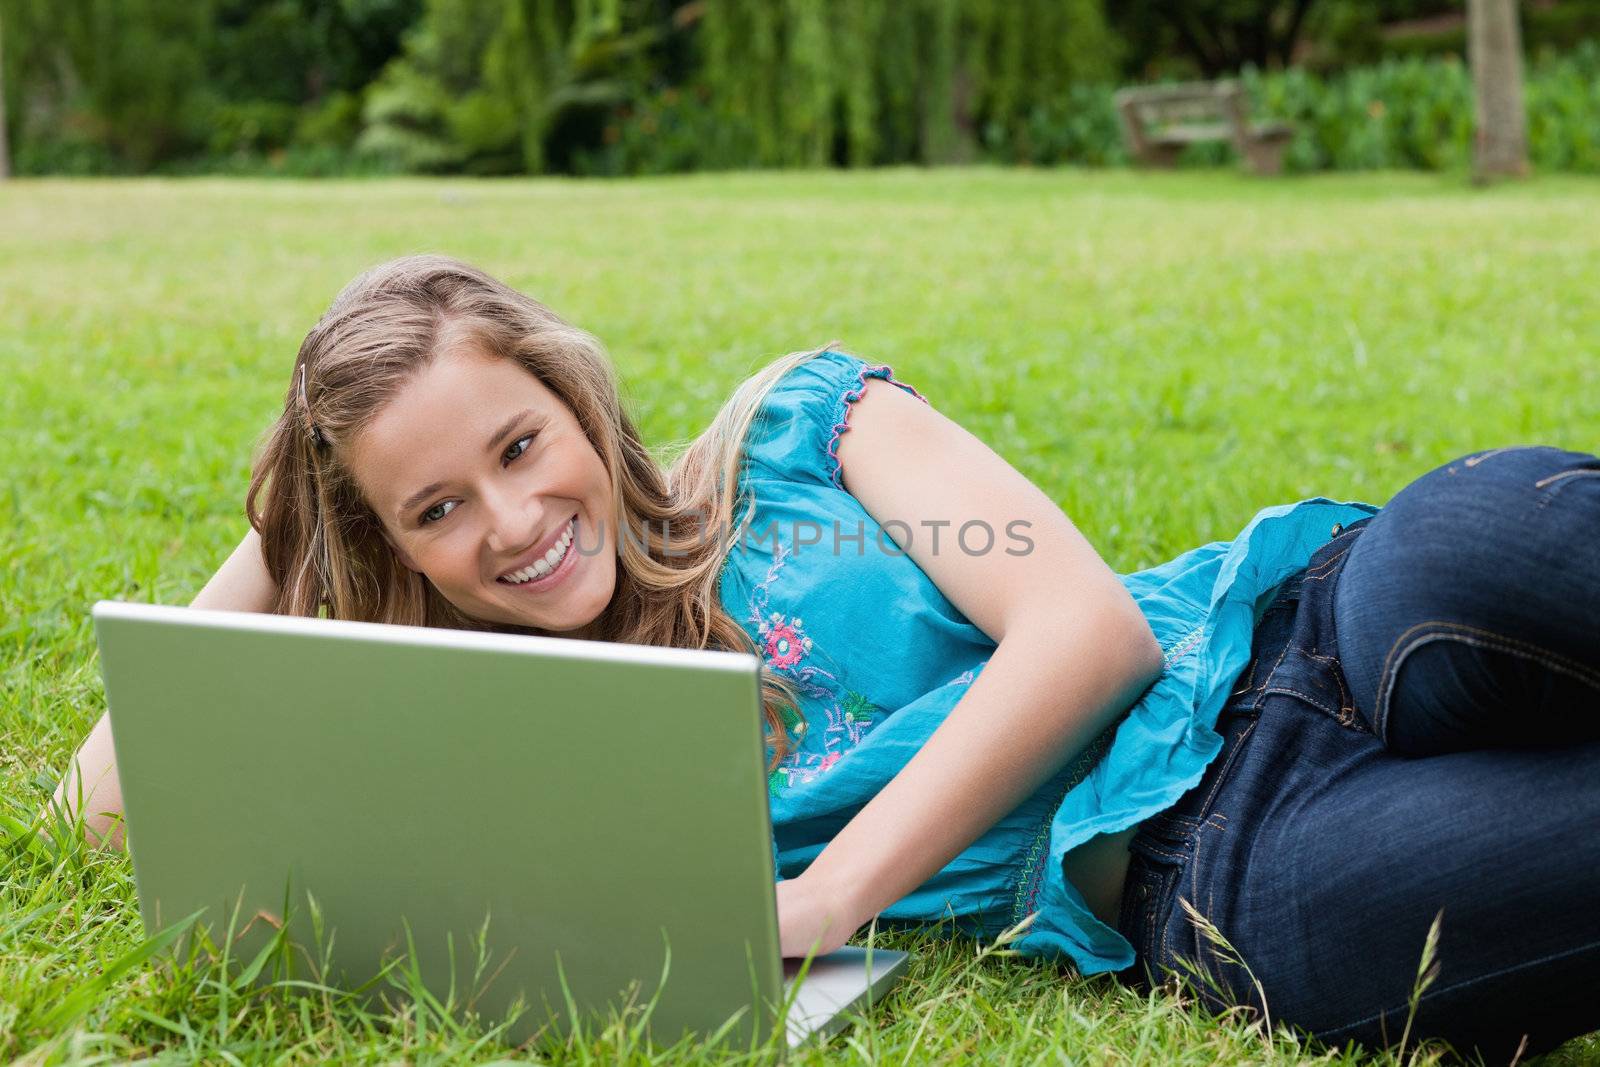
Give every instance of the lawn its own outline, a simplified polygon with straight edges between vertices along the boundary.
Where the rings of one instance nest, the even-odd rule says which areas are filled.
[[[252,446],[282,405],[299,339],[343,283],[366,264],[409,251],[440,250],[479,263],[606,341],[647,439],[664,444],[694,435],[740,378],[775,354],[834,341],[895,371],[1044,487],[1120,572],[1235,534],[1259,507],[1316,495],[1381,503],[1413,477],[1468,450],[1535,441],[1593,452],[1600,420],[1600,183],[1552,179],[1480,192],[1452,178],[1393,174],[1266,181],[1228,175],[981,171],[731,175],[629,181],[16,182],[0,187],[0,563],[0,814],[26,821],[104,705],[87,611],[101,597],[185,604],[239,539]],[[0,1059],[406,1060],[497,1059],[513,1051],[411,1005],[383,1023],[317,1000],[250,1000],[207,971],[111,966],[142,939],[127,856],[43,848],[0,826]],[[1105,978],[1084,980],[965,941],[921,939],[916,969],[878,1013],[829,1048],[861,1059],[1200,1063],[1360,1061],[1203,1014],[1178,997],[1139,998]],[[545,1053],[572,1062],[650,1059],[617,1028]],[[1600,1037],[1573,1042],[1547,1062],[1600,1064]]]

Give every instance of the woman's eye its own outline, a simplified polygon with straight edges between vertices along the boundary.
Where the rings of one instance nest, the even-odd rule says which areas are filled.
[[[459,501],[444,501],[429,508],[420,515],[420,525],[427,525],[441,520],[458,505]],[[510,463],[526,452],[537,435],[536,431],[524,436],[509,446],[503,456],[503,462]]]
[[[510,446],[504,455],[505,462],[509,462],[518,458],[530,447],[535,435],[529,434],[519,439]]]
[[[445,501],[431,507],[422,514],[421,521],[425,524],[438,521],[447,515],[456,505],[456,501]]]

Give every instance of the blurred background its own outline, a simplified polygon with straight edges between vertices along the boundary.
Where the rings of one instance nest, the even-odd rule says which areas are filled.
[[[1600,172],[1600,4],[1593,0],[1098,0],[67,0],[0,0],[1,154],[14,174],[278,174],[310,176],[380,173],[629,175],[724,169],[969,163],[1119,165],[1133,154],[1112,99],[1119,87],[1236,77],[1254,120],[1286,123],[1280,169],[1292,172],[1394,168],[1446,170],[1470,164],[1474,145],[1473,9],[1481,9],[1485,48],[1513,49],[1526,112],[1523,162],[1547,171]],[[1192,139],[1169,163],[1224,164],[1239,151],[1228,138]]]

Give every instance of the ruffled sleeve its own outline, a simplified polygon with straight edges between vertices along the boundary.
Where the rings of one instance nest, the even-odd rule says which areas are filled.
[[[746,444],[746,476],[825,485],[844,489],[837,452],[838,440],[848,428],[851,405],[862,396],[869,378],[885,379],[926,403],[926,399],[913,387],[895,378],[888,364],[871,364],[845,353],[830,350],[821,353],[789,370],[769,391],[758,411]]]

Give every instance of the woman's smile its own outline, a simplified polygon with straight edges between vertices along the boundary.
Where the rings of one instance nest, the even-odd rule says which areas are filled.
[[[535,548],[511,570],[496,578],[497,583],[514,587],[521,591],[542,592],[559,584],[577,567],[580,553],[572,550],[576,536],[578,517],[574,514],[548,549]]]

